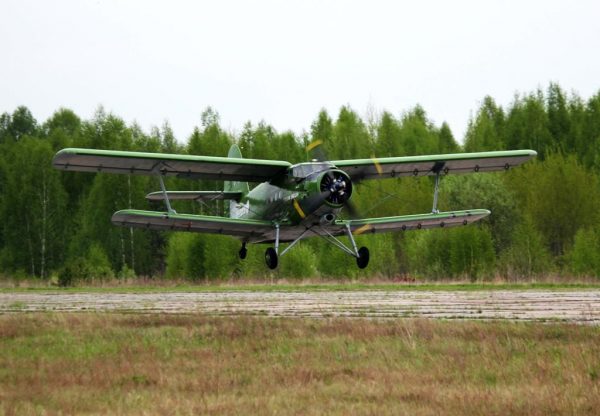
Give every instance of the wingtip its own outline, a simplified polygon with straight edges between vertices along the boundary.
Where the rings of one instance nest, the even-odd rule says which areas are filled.
[[[155,192],[148,193],[145,197],[145,199],[149,201],[162,201],[164,198],[163,193],[159,191]]]
[[[69,148],[64,148],[66,149],[59,150],[54,156],[52,162],[53,167],[57,169],[61,169],[65,170],[68,165],[69,164],[65,161],[72,153]]]
[[[64,148],[55,153],[53,159],[53,165],[57,168],[61,168],[66,169],[68,166],[68,160],[71,156],[76,155],[80,149],[76,148]]]

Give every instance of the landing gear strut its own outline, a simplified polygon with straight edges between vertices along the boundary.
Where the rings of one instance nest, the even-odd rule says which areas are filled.
[[[245,241],[242,245],[241,249],[239,251],[239,258],[243,260],[244,259],[247,257],[247,252],[246,245]]]
[[[351,248],[346,246],[325,228],[319,226],[320,233],[311,227],[307,228],[283,250],[279,254],[279,225],[275,223],[275,246],[267,248],[265,252],[265,262],[270,269],[275,269],[278,265],[278,257],[285,254],[289,250],[309,232],[312,232],[356,259],[357,265],[360,269],[366,268],[370,259],[369,251],[367,247],[362,247],[358,248],[355,241],[349,224],[346,224],[346,232],[351,244]]]

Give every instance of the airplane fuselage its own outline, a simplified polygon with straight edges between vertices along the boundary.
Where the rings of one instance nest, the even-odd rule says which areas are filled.
[[[330,163],[322,162],[309,162],[295,165],[289,168],[285,174],[274,178],[270,181],[259,184],[242,197],[239,201],[230,201],[230,217],[235,218],[268,220],[280,223],[301,224],[311,224],[317,222],[326,223],[334,220],[345,202],[351,197],[351,185],[349,177]]]

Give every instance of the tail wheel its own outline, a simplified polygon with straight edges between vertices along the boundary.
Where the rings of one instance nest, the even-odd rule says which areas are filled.
[[[243,260],[247,257],[247,250],[245,246],[245,244],[239,251],[239,258]]]
[[[370,257],[368,248],[364,247],[361,247],[358,251],[358,256],[356,260],[359,268],[362,269],[366,268],[369,262]]]
[[[278,256],[274,248],[270,247],[266,249],[265,256],[265,260],[267,265],[270,269],[274,269],[277,268],[278,262]]]

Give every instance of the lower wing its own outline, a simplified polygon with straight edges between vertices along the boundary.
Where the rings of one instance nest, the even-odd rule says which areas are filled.
[[[270,221],[245,219],[237,219],[215,216],[184,214],[168,214],[163,212],[136,210],[122,210],[115,213],[112,218],[112,222],[116,225],[156,230],[186,231],[234,236],[250,242],[271,242],[275,241],[276,229],[274,223]],[[469,224],[477,221],[489,215],[490,211],[483,209],[472,210],[458,211],[353,220],[337,220],[333,224],[308,226],[285,223],[280,224],[280,242],[287,242],[292,241],[309,231],[307,237],[311,235],[328,235],[339,236],[346,235],[349,226],[354,235],[419,229],[442,228]]]
[[[251,240],[260,239],[264,234],[268,234],[274,230],[274,226],[272,222],[268,221],[244,219],[237,219],[215,216],[170,213],[129,209],[118,211],[113,214],[112,219],[113,224],[123,226],[157,230],[187,231],[234,236],[251,241]]]
[[[345,234],[347,225],[349,226],[354,235],[410,230],[421,229],[442,228],[463,225],[467,225],[482,219],[489,215],[491,212],[485,209],[471,209],[473,210],[456,211],[411,215],[350,220],[338,220],[326,228],[332,235],[341,235]]]

